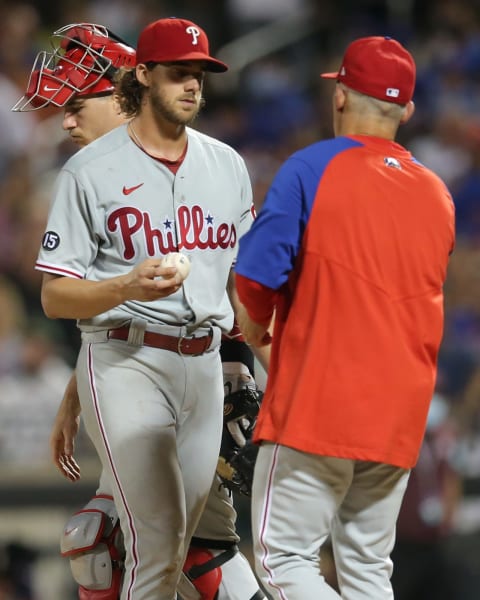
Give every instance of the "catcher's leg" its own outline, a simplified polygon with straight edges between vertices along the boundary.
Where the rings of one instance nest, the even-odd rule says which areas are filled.
[[[193,543],[205,544],[212,547],[190,546],[183,570],[185,575],[179,583],[178,590],[183,600],[265,600],[264,594],[260,591],[258,583],[246,558],[239,550],[237,545],[232,543],[209,540],[200,540],[196,538]]]
[[[265,594],[260,590],[258,582],[246,557],[240,551],[222,566],[222,579],[217,600],[265,600]]]
[[[81,510],[70,517],[64,529],[61,541],[61,556],[69,557],[72,574],[75,580],[79,585],[79,600],[118,600],[119,596],[123,572],[123,540],[120,529],[118,515],[111,497],[106,495],[98,495],[91,499]]]
[[[182,600],[259,600],[265,597],[260,591],[258,582],[249,563],[238,550],[239,537],[236,528],[236,512],[233,505],[231,493],[223,486],[220,478],[216,477],[211,488],[204,511],[191,542],[184,566],[184,573],[178,588]]]

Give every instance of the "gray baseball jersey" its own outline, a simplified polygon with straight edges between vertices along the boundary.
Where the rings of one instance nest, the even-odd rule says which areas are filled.
[[[100,280],[124,274],[144,259],[164,255],[171,251],[180,251],[188,254],[192,264],[191,273],[177,293],[157,301],[146,303],[131,301],[93,318],[79,321],[81,330],[99,329],[135,317],[166,324],[197,326],[215,324],[227,332],[233,327],[233,314],[226,292],[228,273],[236,255],[238,238],[249,228],[253,219],[251,186],[243,159],[228,146],[193,129],[188,129],[188,148],[185,158],[176,175],[159,161],[154,160],[132,142],[125,126],[121,126],[76,153],[66,164],[57,178],[53,203],[36,268],[53,274],[92,280]]]
[[[249,227],[253,219],[251,188],[245,164],[239,155],[228,146],[189,128],[186,157],[175,175],[163,164],[145,153],[132,142],[124,125],[83,148],[68,161],[57,177],[54,198],[36,268],[52,274],[83,279],[100,280],[124,274],[144,259],[179,250],[189,255],[192,264],[191,273],[177,293],[153,302],[127,302],[95,317],[78,321],[83,340],[77,365],[78,387],[85,425],[102,462],[103,475],[112,491],[123,531],[126,551],[125,574],[120,600],[173,598],[189,541],[200,518],[213,479],[220,443],[223,409],[223,380],[218,348],[221,332],[228,332],[233,324],[233,312],[226,293],[228,274],[236,256],[238,239]],[[108,338],[105,331],[130,321],[143,336],[143,328],[172,335],[213,330],[215,343],[202,356],[185,356],[166,350]]]

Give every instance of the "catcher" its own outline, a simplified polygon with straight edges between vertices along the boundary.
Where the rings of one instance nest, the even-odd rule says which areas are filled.
[[[253,377],[253,354],[240,337],[237,329],[223,340],[221,349],[225,390],[225,425],[218,474],[213,483],[205,510],[186,556],[184,571],[178,590],[184,600],[260,600],[264,598],[247,560],[238,550],[239,537],[235,529],[236,514],[232,500],[232,491],[249,495],[256,452],[250,441],[259,406],[260,396]],[[103,26],[82,23],[65,26],[52,34],[53,52],[39,52],[33,66],[26,93],[11,110],[19,112],[39,109],[49,105],[64,107],[63,127],[79,145],[84,146],[125,121],[114,95],[114,80],[120,68],[135,65],[135,51]],[[96,495],[78,512],[71,517],[65,527],[61,542],[61,555],[69,557],[73,576],[79,586],[79,600],[118,600],[122,577],[123,543],[117,515],[108,483],[102,473]],[[54,462],[64,476],[73,482],[80,478],[80,470],[73,456],[75,439],[80,424],[80,410],[75,374],[67,387],[52,430],[50,443]],[[267,356],[259,355],[260,362],[266,367]]]

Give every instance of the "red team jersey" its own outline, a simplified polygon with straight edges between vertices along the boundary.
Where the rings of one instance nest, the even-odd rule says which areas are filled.
[[[322,141],[296,153],[284,164],[274,180],[252,229],[241,239],[236,269],[238,294],[255,320],[266,323],[276,306],[276,319],[267,387],[255,432],[255,441],[268,440],[309,453],[386,463],[409,469],[416,463],[436,378],[437,356],[443,330],[443,288],[449,255],[454,248],[454,210],[451,196],[442,181],[397,143],[375,137],[351,136]]]

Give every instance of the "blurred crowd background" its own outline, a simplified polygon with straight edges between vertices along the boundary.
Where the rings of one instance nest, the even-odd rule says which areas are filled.
[[[76,597],[67,561],[58,557],[58,541],[66,518],[87,501],[95,489],[98,467],[91,445],[82,430],[76,453],[83,469],[83,481],[74,485],[63,480],[50,462],[47,437],[75,359],[80,340],[74,323],[46,320],[40,305],[40,275],[33,267],[44,228],[55,172],[76,149],[61,128],[61,111],[47,109],[26,113],[12,113],[10,109],[23,94],[36,52],[48,47],[50,33],[67,23],[84,22],[102,23],[134,46],[140,29],[155,19],[172,15],[194,20],[208,32],[213,53],[232,66],[227,75],[209,75],[205,88],[206,106],[194,126],[234,146],[245,157],[253,182],[256,206],[260,207],[267,187],[282,161],[297,148],[331,135],[331,82],[320,80],[319,72],[338,69],[345,45],[362,35],[391,35],[405,44],[417,60],[418,75],[415,118],[400,131],[398,140],[444,179],[453,194],[457,217],[457,247],[451,259],[446,290],[446,322],[437,387],[419,462],[412,476],[398,524],[394,580],[397,600],[479,600],[480,591],[480,0],[120,0],[0,1],[0,600],[70,600]],[[250,552],[248,499],[238,498],[239,522],[246,554]],[[335,585],[334,565],[328,551],[321,558]]]

